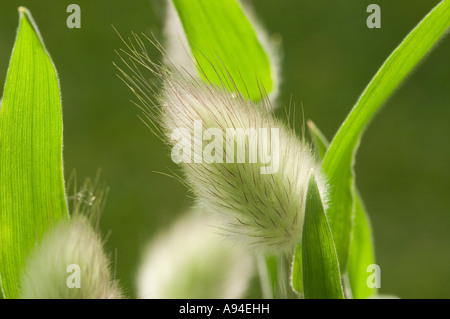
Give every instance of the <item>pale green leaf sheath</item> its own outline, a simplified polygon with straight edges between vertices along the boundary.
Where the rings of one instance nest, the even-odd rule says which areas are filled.
[[[330,207],[327,212],[341,266],[344,271],[347,267],[352,225],[354,184],[353,173],[354,158],[362,133],[373,116],[398,86],[448,29],[450,25],[450,0],[444,0],[431,11],[414,29],[403,41],[388,58],[373,78],[363,93],[347,118],[335,136],[325,156],[323,164],[323,172],[328,176],[330,184]]]
[[[196,61],[199,72],[204,79],[213,84],[225,87],[233,92],[239,91],[244,97],[249,98],[256,102],[260,101],[262,96],[272,91],[276,84],[274,80],[276,76],[275,72],[271,67],[269,57],[260,42],[255,31],[239,5],[235,0],[212,1],[208,0],[172,0],[178,13],[192,53]]]
[[[362,199],[355,187],[355,194],[353,195],[355,200],[354,215],[354,222],[352,232],[352,236],[348,260],[348,274],[353,298],[358,299],[364,299],[373,296],[376,292],[376,288],[370,288],[367,284],[367,278],[368,274],[367,269],[368,266],[375,263],[375,253],[372,230],[369,217],[366,212]],[[316,125],[312,121],[308,121],[308,128],[320,158],[323,158],[329,146],[329,142]],[[298,255],[301,249],[297,248],[294,262],[293,285],[295,289],[299,289],[298,279],[302,276],[300,272],[296,267],[302,262],[298,262]]]
[[[30,14],[25,8],[19,8],[20,16],[20,24],[7,75],[0,115],[0,240],[1,244],[0,257],[0,271],[4,294],[8,298],[18,298],[19,278],[27,257],[36,243],[49,228],[62,218],[68,219],[68,214],[65,196],[62,166],[62,122],[60,92],[57,75],[53,64],[44,46]]]
[[[344,297],[340,273],[338,260],[332,234],[324,210],[319,190],[316,183],[313,172],[310,173],[309,182],[306,198],[305,216],[302,239],[302,259],[303,281],[303,291],[305,299],[343,299]]]
[[[303,283],[302,272],[303,274],[302,265],[302,246],[301,241],[297,246],[295,250],[292,263],[291,278],[291,285],[293,290],[301,296],[303,296]]]

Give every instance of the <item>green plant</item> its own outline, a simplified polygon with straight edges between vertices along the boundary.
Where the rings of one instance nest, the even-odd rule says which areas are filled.
[[[450,0],[443,0],[421,21],[389,57],[369,84],[330,144],[316,126],[309,121],[308,128],[320,159],[315,159],[313,150],[306,141],[273,115],[279,81],[275,51],[234,0],[206,1],[172,0],[187,38],[185,47],[177,46],[178,53],[188,51],[184,58],[175,57],[173,48],[166,49],[155,43],[165,56],[162,64],[154,63],[149,57],[143,42],[136,34],[120,54],[123,63],[132,71],[119,69],[122,78],[136,94],[146,122],[155,133],[166,141],[176,129],[185,126],[193,131],[177,131],[179,140],[195,134],[195,121],[202,120],[201,128],[238,128],[279,129],[282,144],[266,146],[272,151],[278,147],[285,153],[275,174],[261,174],[261,159],[251,163],[239,162],[239,150],[247,153],[252,148],[248,140],[239,147],[239,133],[211,151],[210,155],[225,154],[227,145],[238,148],[227,163],[183,163],[183,156],[178,157],[186,176],[178,178],[189,187],[206,210],[222,211],[224,219],[210,221],[226,235],[244,242],[257,257],[261,284],[265,296],[279,298],[366,298],[376,295],[375,289],[367,286],[367,266],[375,262],[370,222],[354,183],[353,170],[355,153],[363,131],[382,104],[450,27]],[[20,7],[20,25],[9,68],[0,110],[0,283],[4,297],[71,298],[117,298],[122,296],[110,272],[108,258],[104,254],[95,219],[103,204],[93,196],[99,190],[88,184],[74,194],[74,204],[69,218],[68,199],[64,186],[62,160],[62,125],[60,91],[55,68],[29,12]],[[199,281],[206,273],[216,284],[239,279],[241,288],[248,284],[250,266],[246,264],[231,274],[220,267],[246,261],[238,252],[220,246],[219,241],[209,239],[199,247],[201,259],[215,258],[215,269],[202,268],[201,275],[197,273],[198,250],[188,250],[179,263]],[[80,265],[88,284],[81,290],[70,290],[65,280],[69,263]],[[179,286],[167,281],[162,286],[177,293],[188,293],[192,282],[181,280],[182,272],[177,271]],[[226,295],[227,288],[202,286],[199,296],[206,291],[215,296],[241,296],[245,288]],[[167,257],[169,246],[156,247],[162,259]],[[194,149],[193,155],[202,155],[205,142]],[[150,82],[145,70],[159,82]],[[190,228],[203,223],[191,221]],[[169,39],[176,47],[179,39]],[[175,146],[186,146],[170,141]]]
[[[272,180],[257,175],[253,164],[229,164],[234,161],[208,163],[190,162],[180,157],[176,162],[181,163],[188,186],[206,209],[224,214],[229,222],[221,226],[264,256],[266,268],[262,279],[272,289],[266,296],[283,297],[293,296],[286,284],[290,277],[285,265],[293,259],[291,287],[299,294],[307,298],[343,298],[346,291],[346,297],[365,298],[375,295],[377,290],[367,285],[367,269],[375,260],[369,219],[354,184],[354,157],[363,132],[374,115],[396,88],[448,29],[450,24],[450,1],[442,1],[421,21],[388,58],[373,78],[329,145],[315,125],[308,126],[322,160],[321,168],[308,175],[298,172],[315,168],[308,155],[302,157],[297,154],[309,154],[308,147],[298,147],[287,138],[280,137],[280,148],[285,156],[281,162],[282,172],[275,174]],[[167,136],[175,148],[180,141],[190,143],[195,121],[202,121],[202,129],[251,128],[251,123],[256,127],[280,128],[283,136],[286,129],[272,118],[270,111],[272,106],[265,97],[274,90],[276,67],[273,63],[267,68],[267,48],[250,38],[235,36],[236,30],[245,35],[257,34],[234,1],[215,2],[174,0],[197,70],[185,64],[179,65],[170,58],[172,51],[159,48],[165,57],[165,65],[157,65],[149,58],[143,42],[134,34],[134,41],[125,42],[127,49],[119,54],[123,62],[132,72],[120,69],[121,77],[137,96],[145,116],[158,135]],[[147,76],[140,72],[141,66],[162,82],[161,89],[147,82]],[[319,177],[319,189],[315,182],[321,171],[329,183],[327,193]],[[201,156],[204,143],[193,147],[194,156]],[[187,128],[186,134],[171,135],[179,127]],[[272,257],[276,250],[286,253],[287,257]],[[219,159],[226,151],[226,146],[219,146],[214,151],[220,150]],[[299,221],[298,228],[288,226],[292,220]],[[343,277],[349,277],[349,287],[345,287]],[[245,143],[243,150],[249,152],[251,146]],[[222,36],[229,27],[231,36]],[[293,253],[292,243],[299,243]],[[291,187],[292,183],[299,185],[298,189]],[[233,148],[237,141],[236,137],[232,140]],[[284,209],[285,215],[276,214]]]
[[[102,250],[102,242],[86,215],[99,209],[98,202],[90,202],[85,208],[83,196],[75,199],[70,219],[68,212],[67,199],[64,186],[62,160],[62,120],[60,91],[57,73],[30,12],[25,8],[19,7],[19,28],[8,71],[0,112],[0,236],[1,240],[0,261],[0,281],[3,298],[115,298],[121,295],[112,281],[109,270],[109,263]],[[85,280],[81,289],[70,289],[66,283],[68,268],[72,263],[78,265]],[[95,190],[90,188],[83,188],[80,192],[84,190]]]

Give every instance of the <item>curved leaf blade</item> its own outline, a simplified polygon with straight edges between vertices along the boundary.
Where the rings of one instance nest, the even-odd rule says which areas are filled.
[[[257,102],[261,100],[261,95],[272,91],[274,85],[272,72],[269,58],[258,39],[255,31],[236,0],[222,0],[218,1],[204,0],[172,0],[182,23],[192,53],[196,61],[199,72],[204,79],[220,86],[224,85],[228,89],[233,92],[239,91],[242,95]]]
[[[330,184],[330,208],[327,212],[330,220],[330,226],[332,230],[341,267],[344,271],[347,266],[352,226],[354,182],[353,174],[354,158],[360,139],[366,127],[374,115],[398,86],[444,34],[450,26],[450,0],[444,0],[437,5],[412,31],[402,42],[387,59],[368,85],[345,121],[335,136],[325,156],[323,164],[323,171],[328,176]]]
[[[306,200],[305,215],[302,239],[302,247],[303,291],[305,299],[344,299],[344,295],[341,278],[338,259],[330,227],[325,213],[317,184],[313,173],[310,174]]]
[[[37,241],[50,226],[62,218],[68,218],[68,214],[64,186],[62,166],[62,120],[59,84],[55,68],[44,46],[36,26],[29,12],[21,6],[18,32],[8,71],[0,113],[0,240],[1,244],[0,257],[0,272],[3,290],[6,298],[17,298],[19,277],[27,257]]]
[[[377,294],[376,288],[370,288],[367,284],[367,279],[370,274],[366,271],[368,266],[375,263],[375,252],[371,225],[359,193],[356,189],[354,195],[355,200],[354,215],[354,223],[351,243],[350,246],[348,264],[348,274],[353,297],[356,299],[365,299],[373,296]]]
[[[376,289],[367,287],[367,267],[371,264],[375,264],[375,253],[372,230],[369,217],[367,214],[360,195],[356,189],[353,196],[355,200],[354,215],[354,223],[352,231],[352,237],[350,246],[348,266],[348,275],[353,298],[358,299],[366,299],[376,294]],[[329,146],[329,142],[316,125],[312,121],[308,121],[308,129],[321,159],[323,158]]]

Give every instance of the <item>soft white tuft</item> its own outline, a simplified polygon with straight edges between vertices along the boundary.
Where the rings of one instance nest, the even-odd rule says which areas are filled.
[[[71,218],[70,222],[63,220],[51,230],[45,234],[41,241],[35,248],[28,259],[21,278],[20,298],[29,299],[111,299],[122,297],[117,284],[112,278],[108,259],[105,255],[100,237],[92,227],[88,218],[82,215],[76,215]],[[80,270],[80,287],[69,287],[67,281],[72,272],[67,270],[69,265],[78,265]]]
[[[219,87],[203,81],[174,65],[162,66],[155,63],[150,59],[143,43],[138,36],[133,35],[137,44],[127,44],[128,52],[124,51],[125,57],[121,56],[122,60],[130,69],[131,74],[120,69],[120,76],[137,96],[145,117],[154,133],[173,146],[178,144],[171,140],[172,133],[176,130],[183,132],[181,136],[183,140],[189,140],[195,134],[194,125],[200,120],[202,124],[202,133],[208,129],[219,129],[225,137],[227,129],[266,129],[269,133],[267,140],[271,140],[271,129],[278,129],[279,169],[272,174],[261,174],[261,159],[252,163],[248,158],[250,145],[247,139],[244,146],[238,143],[239,135],[223,144],[222,154],[226,154],[226,144],[238,145],[235,154],[239,153],[239,146],[248,159],[243,163],[224,163],[209,163],[181,162],[189,187],[208,211],[218,213],[224,221],[215,226],[230,237],[255,249],[267,252],[284,252],[291,251],[301,238],[309,170],[320,172],[320,165],[315,159],[310,146],[292,130],[272,115],[270,102],[261,89],[262,99],[258,105],[246,99],[239,93],[231,93],[226,89],[234,84],[232,77],[222,76],[223,86]],[[161,83],[149,82],[140,70],[141,66],[152,73]],[[318,173],[318,183],[322,198],[326,198],[325,182]],[[192,154],[201,155],[206,141],[199,147],[194,146]],[[265,143],[258,135],[258,149]],[[266,144],[270,154],[273,149],[272,145]],[[164,49],[158,47],[164,54]]]
[[[210,128],[219,128],[225,137],[226,128],[244,129],[277,128],[279,133],[279,170],[271,174],[261,174],[261,163],[259,158],[257,163],[216,163],[182,163],[187,180],[193,192],[209,210],[220,213],[225,220],[225,226],[220,227],[225,233],[258,249],[270,251],[287,251],[300,241],[302,229],[309,170],[320,171],[319,165],[315,160],[310,147],[292,131],[266,111],[259,109],[254,103],[220,89],[195,82],[184,81],[174,77],[168,77],[165,82],[165,89],[162,97],[162,123],[169,136],[176,128],[184,128],[188,138],[194,135],[194,122],[202,120],[203,130]],[[246,155],[249,151],[249,145],[239,146],[236,138],[230,143],[236,143],[237,148],[243,147]],[[325,193],[324,182],[320,181],[322,193]],[[201,153],[202,149],[194,148],[193,153]],[[258,136],[259,147],[265,142]],[[226,153],[226,142],[222,154]]]
[[[139,270],[137,279],[138,294],[139,298],[185,298],[192,299],[201,298],[214,299],[243,298],[254,270],[253,258],[237,247],[231,246],[217,235],[210,225],[212,218],[199,211],[192,211],[180,218],[167,232],[161,233],[159,237],[152,241],[144,253],[144,258]]]

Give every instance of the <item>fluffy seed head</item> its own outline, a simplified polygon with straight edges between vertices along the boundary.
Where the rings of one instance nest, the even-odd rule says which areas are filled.
[[[289,251],[300,241],[302,228],[309,171],[313,168],[316,172],[320,170],[309,145],[270,113],[270,103],[264,95],[259,105],[245,99],[240,93],[230,93],[225,89],[234,83],[231,77],[223,77],[224,84],[221,88],[207,83],[172,65],[165,67],[152,62],[139,38],[135,36],[137,46],[129,45],[128,59],[122,59],[131,70],[130,74],[121,70],[121,77],[138,97],[150,128],[172,146],[172,159],[182,166],[188,186],[208,211],[217,212],[224,221],[217,227],[227,235],[256,249],[274,252]],[[139,65],[151,71],[162,84],[158,86],[148,82],[139,69]],[[325,197],[325,183],[319,178],[319,188]]]
[[[29,299],[103,299],[120,298],[121,294],[116,282],[112,279],[108,260],[104,253],[101,240],[87,218],[82,215],[75,215],[70,222],[63,220],[45,235],[29,257],[22,276],[20,298]]]
[[[210,210],[219,212],[225,219],[227,225],[221,228],[230,236],[238,235],[240,241],[245,240],[249,245],[266,250],[287,250],[300,241],[308,176],[310,168],[319,169],[308,145],[300,139],[270,114],[259,109],[256,105],[237,96],[232,95],[218,88],[208,87],[198,83],[188,83],[170,77],[166,82],[162,107],[163,112],[162,117],[166,132],[170,134],[179,128],[183,128],[181,140],[192,142],[196,123],[201,123],[203,131],[213,128],[223,133],[224,139],[222,149],[217,143],[220,155],[224,154],[223,163],[195,163],[195,157],[205,156],[206,142],[199,147],[194,144],[190,162],[182,163],[188,183],[201,202]],[[254,144],[246,133],[253,129],[256,134],[258,155],[262,155],[264,146],[270,159],[268,164],[260,156],[252,163],[249,155]],[[226,129],[243,130],[230,139]],[[239,163],[237,156],[240,152],[246,156],[243,163]],[[228,150],[236,149],[230,157]]]
[[[210,225],[215,219],[213,215],[207,215],[198,209],[186,213],[169,229],[153,240],[145,251],[143,261],[140,267],[137,279],[138,296],[145,299],[150,298],[164,299],[169,298],[185,298],[190,299],[203,298],[212,299],[244,298],[251,277],[254,271],[254,262],[252,256],[238,247],[232,246],[214,231]]]

